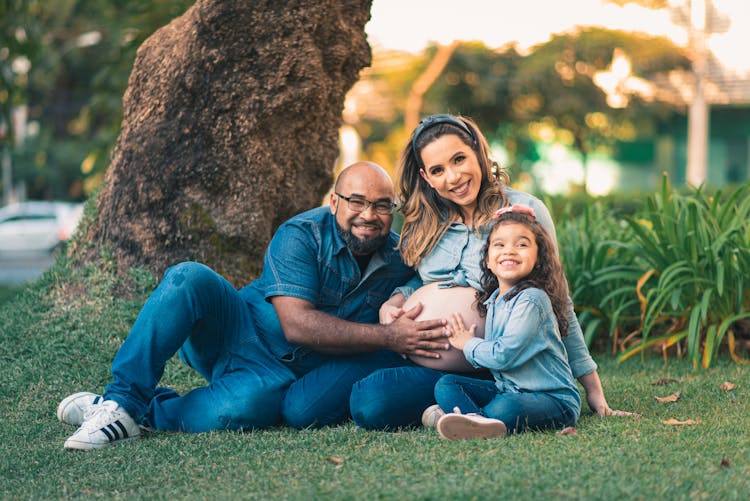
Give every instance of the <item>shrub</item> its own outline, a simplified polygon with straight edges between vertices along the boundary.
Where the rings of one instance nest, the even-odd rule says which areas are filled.
[[[660,344],[665,348],[685,340],[688,355],[694,366],[709,367],[724,337],[728,336],[730,354],[735,361],[745,363],[735,352],[733,325],[739,320],[750,318],[750,283],[746,277],[750,264],[750,182],[726,193],[718,192],[711,197],[699,188],[688,194],[681,194],[671,190],[665,175],[660,192],[649,198],[644,209],[635,216],[625,218],[633,234],[632,251],[645,266],[637,284],[636,294],[639,299],[641,320],[639,329],[634,334],[640,336],[639,341],[620,356],[622,361],[650,346]]]

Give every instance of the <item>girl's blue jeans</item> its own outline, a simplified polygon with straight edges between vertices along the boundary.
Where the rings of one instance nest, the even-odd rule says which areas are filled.
[[[435,386],[435,397],[437,402],[444,411],[453,412],[454,407],[458,407],[463,414],[476,413],[487,417],[501,420],[506,426],[509,433],[550,428],[557,428],[575,425],[577,415],[561,400],[543,392],[503,392],[490,380],[482,380],[455,374],[447,374],[440,378]]]

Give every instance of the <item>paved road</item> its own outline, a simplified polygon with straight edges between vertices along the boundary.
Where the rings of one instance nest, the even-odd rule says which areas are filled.
[[[44,254],[31,254],[23,255],[15,254],[11,255],[7,254],[0,254],[0,284],[5,285],[12,285],[21,284],[25,282],[31,281],[37,278],[52,265],[53,261],[52,256]]]

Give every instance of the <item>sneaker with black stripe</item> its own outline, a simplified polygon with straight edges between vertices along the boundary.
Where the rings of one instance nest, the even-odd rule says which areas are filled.
[[[126,411],[113,400],[105,400],[88,408],[85,413],[84,421],[78,430],[64,442],[64,448],[72,450],[89,450],[96,449],[122,442],[139,438],[141,433],[139,426]]]
[[[85,419],[86,411],[93,405],[100,404],[103,400],[102,396],[89,392],[79,392],[70,395],[61,401],[58,406],[56,414],[60,421],[67,424],[77,426],[81,426]]]

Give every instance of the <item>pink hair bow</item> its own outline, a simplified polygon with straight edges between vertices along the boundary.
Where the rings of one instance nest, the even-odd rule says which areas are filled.
[[[530,206],[518,204],[513,205],[504,207],[499,209],[493,214],[492,219],[495,220],[499,219],[500,216],[507,213],[517,213],[526,215],[530,217],[535,221],[536,217],[534,210]]]

